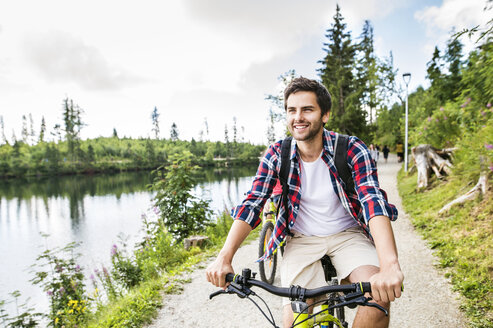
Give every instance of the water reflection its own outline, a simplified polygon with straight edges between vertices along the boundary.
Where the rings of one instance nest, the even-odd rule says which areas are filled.
[[[46,306],[46,297],[38,287],[33,287],[29,282],[33,275],[25,269],[35,262],[36,257],[44,250],[46,241],[40,236],[40,232],[49,234],[48,248],[63,246],[72,241],[81,243],[80,251],[82,255],[80,259],[81,265],[86,268],[86,273],[103,263],[109,263],[111,246],[118,240],[118,235],[123,234],[129,238],[128,244],[132,245],[138,240],[142,226],[141,215],[148,210],[151,204],[152,194],[147,187],[153,180],[148,172],[131,172],[109,175],[81,176],[72,176],[47,179],[35,179],[0,181],[0,253],[2,257],[0,275],[0,299],[12,299],[7,295],[15,290],[21,290],[22,298],[31,297],[31,304]],[[211,201],[211,208],[216,211],[232,208],[249,188],[256,167],[239,169],[201,170],[197,176],[201,184],[195,189],[196,195]]]
[[[69,216],[75,229],[85,217],[84,197],[89,196],[98,196],[113,195],[117,200],[121,199],[122,194],[132,194],[136,192],[147,191],[153,179],[152,175],[147,172],[129,172],[89,176],[75,176],[5,180],[0,180],[0,207],[7,202],[16,202],[16,217],[20,216],[21,206],[25,206],[27,210],[26,216],[30,219],[39,217],[39,200],[43,203],[46,216],[50,216],[49,199],[66,198],[69,202]],[[230,196],[232,187],[236,188],[235,193],[239,195],[238,184],[241,177],[254,176],[256,167],[237,168],[203,169],[196,175],[200,187],[207,183],[219,182],[226,183],[227,187],[228,202],[233,203]],[[10,211],[5,213],[8,221],[11,215]]]

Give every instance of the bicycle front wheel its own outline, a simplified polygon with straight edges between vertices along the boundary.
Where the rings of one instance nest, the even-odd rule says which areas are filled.
[[[273,284],[275,278],[277,263],[277,252],[270,256],[270,257],[259,263],[259,269],[261,280],[269,284]],[[266,222],[263,227],[259,239],[259,257],[263,256],[267,247],[267,244],[273,231],[274,227],[273,222]]]

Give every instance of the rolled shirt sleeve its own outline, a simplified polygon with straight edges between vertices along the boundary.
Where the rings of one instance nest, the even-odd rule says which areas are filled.
[[[388,202],[387,195],[385,191],[379,187],[377,171],[375,164],[371,157],[369,150],[363,142],[356,137],[351,137],[348,146],[348,160],[353,170],[353,178],[355,182],[357,196],[363,210],[364,219],[367,225],[371,218],[382,215],[387,217],[392,221],[397,220],[398,212],[396,207]]]
[[[254,229],[261,223],[260,214],[266,202],[270,197],[278,179],[278,174],[276,170],[278,154],[279,154],[279,146],[277,142],[276,144],[270,146],[261,160],[251,188],[247,193],[246,197],[241,204],[233,208],[231,214],[234,219],[242,220],[249,224]]]

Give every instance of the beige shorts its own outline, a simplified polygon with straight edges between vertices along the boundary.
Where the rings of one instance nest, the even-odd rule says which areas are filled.
[[[334,235],[321,237],[313,236],[306,236],[295,233],[294,237],[288,237],[280,267],[281,277],[281,283],[283,287],[288,287],[292,285],[298,285],[305,288],[315,288],[327,285],[320,259],[326,254],[330,256],[331,261],[337,272],[338,279],[341,280],[349,276],[352,271],[357,268],[364,265],[371,265],[379,267],[379,262],[374,244],[365,235],[360,226],[350,228]],[[289,299],[283,297],[283,305],[289,304]]]

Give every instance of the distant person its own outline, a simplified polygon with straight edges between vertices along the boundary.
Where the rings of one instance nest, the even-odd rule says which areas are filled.
[[[396,144],[396,150],[398,158],[398,161],[399,163],[403,161],[404,157],[404,147],[401,141]]]
[[[387,146],[388,145],[384,145],[383,150],[382,149],[383,153],[383,154],[385,161],[385,163],[387,163],[388,157],[390,150]]]
[[[369,148],[370,152],[370,154],[375,163],[376,166],[379,158],[379,152],[373,144],[370,144]]]

